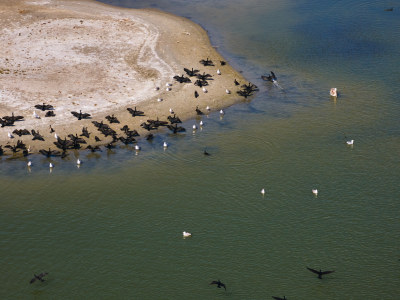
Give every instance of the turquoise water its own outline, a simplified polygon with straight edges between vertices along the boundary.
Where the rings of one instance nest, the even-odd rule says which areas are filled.
[[[222,119],[217,112],[203,117],[204,129],[178,136],[160,132],[152,143],[141,141],[142,150],[138,153],[128,146],[94,155],[83,152],[71,153],[68,160],[53,159],[54,169],[50,174],[46,157],[30,157],[34,164],[29,172],[25,161],[3,157],[0,161],[1,190],[0,213],[0,262],[4,273],[0,299],[270,299],[274,295],[291,299],[397,299],[400,292],[399,152],[400,146],[399,95],[400,5],[391,12],[383,11],[397,2],[355,1],[211,1],[107,1],[112,4],[130,7],[155,7],[188,17],[202,25],[209,32],[212,42],[229,62],[260,88],[256,97],[227,109]],[[260,80],[260,74],[274,70],[283,90]],[[32,274],[48,271],[47,282],[29,285]],[[306,267],[336,271],[319,280]],[[227,292],[208,284],[218,278],[227,285]],[[339,97],[335,103],[329,96],[330,87],[338,87]],[[182,239],[183,230],[193,233],[192,238]],[[74,165],[77,156],[84,162],[79,169]],[[354,147],[346,146],[345,140],[355,139]],[[189,129],[200,118],[183,124]],[[165,139],[171,144],[165,151],[161,146]],[[318,197],[311,193],[312,188],[319,188]],[[202,154],[204,148],[212,154],[208,158]],[[259,192],[263,187],[266,191],[265,197]]]

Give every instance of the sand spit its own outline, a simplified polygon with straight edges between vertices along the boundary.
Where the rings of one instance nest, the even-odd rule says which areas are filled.
[[[93,126],[92,121],[104,121],[119,134],[123,135],[120,129],[125,124],[143,136],[149,133],[139,125],[149,119],[167,120],[170,107],[183,120],[194,117],[196,105],[203,109],[208,105],[214,111],[231,105],[243,99],[235,93],[241,88],[233,83],[236,78],[241,84],[247,83],[244,78],[227,64],[221,65],[222,58],[210,44],[207,34],[201,27],[186,19],[155,10],[141,10],[117,8],[92,1],[59,1],[55,0],[31,1],[16,1],[0,0],[0,108],[0,118],[13,114],[25,116],[23,121],[16,121],[13,126],[0,127],[0,142],[5,152],[9,152],[5,145],[15,145],[18,138],[30,146],[32,152],[49,148],[56,149],[54,134],[49,131],[50,124],[61,139],[70,134],[81,134],[83,126],[92,133],[87,144],[107,144],[113,137],[105,137]],[[199,87],[194,85],[195,77],[191,77],[191,83],[178,83],[172,76],[184,74],[184,68],[193,68],[212,75],[206,93]],[[7,133],[17,129],[38,130],[46,141],[33,140],[31,135],[9,138]],[[44,103],[54,106],[54,117],[45,117],[46,112],[35,109],[34,105]],[[126,109],[136,107],[145,112],[145,116],[133,118]],[[90,119],[78,120],[70,112],[80,110],[91,115]],[[120,124],[110,124],[104,117],[113,114],[119,119]],[[204,66],[198,61],[209,58],[214,62],[215,66]],[[101,137],[102,142],[95,142],[94,135]],[[226,94],[226,89],[232,90],[230,94]],[[34,112],[41,117],[35,119]],[[219,68],[222,75],[216,75]],[[195,90],[200,96],[195,98]],[[172,84],[168,90],[167,84]]]

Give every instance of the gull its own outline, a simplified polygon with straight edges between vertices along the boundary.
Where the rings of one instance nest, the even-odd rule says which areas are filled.
[[[172,108],[170,108],[169,111],[171,114],[174,114],[174,112]]]
[[[192,126],[193,130],[196,130],[197,128],[197,126],[195,124]]]
[[[162,102],[164,100],[162,98],[158,98],[157,100],[158,102]]]
[[[261,191],[261,194],[264,195],[265,195],[265,191],[264,187]]]
[[[221,72],[219,68],[217,71],[218,76],[219,75],[221,75]]]
[[[220,113],[222,115],[226,114],[225,113],[221,108]]]
[[[135,146],[135,150],[138,151],[141,149],[140,146],[136,145]]]
[[[204,86],[202,89],[204,93],[207,93],[208,92],[206,88]]]
[[[184,231],[183,232],[183,236],[184,238],[189,237],[193,236],[192,235],[191,233]]]
[[[166,83],[167,88],[168,87],[172,86],[172,84],[170,83]]]
[[[346,141],[347,145],[353,145],[354,144],[354,140],[353,139],[351,140]]]
[[[163,146],[165,148],[169,147],[168,146],[167,142],[164,141]]]
[[[203,121],[200,121],[199,125],[202,126],[204,125]]]
[[[55,139],[58,139],[58,136],[56,132],[54,135]]]
[[[226,89],[226,93],[229,94],[232,92],[228,89]]]
[[[14,138],[14,137],[9,131],[8,133],[8,137],[10,138]]]
[[[312,193],[316,196],[318,195],[318,190],[316,189],[312,189]]]
[[[208,105],[206,108],[207,111],[210,111],[211,109]]]
[[[49,167],[50,169],[54,167],[52,163],[49,163]]]
[[[81,162],[79,158],[78,158],[76,163],[77,163],[78,166],[81,165]]]
[[[28,161],[27,165],[29,168],[32,164],[32,162],[30,161]]]
[[[37,111],[33,111],[33,117],[39,119],[40,119],[40,116],[35,112]]]
[[[171,91],[171,89],[172,88],[168,87],[167,86],[166,91]]]

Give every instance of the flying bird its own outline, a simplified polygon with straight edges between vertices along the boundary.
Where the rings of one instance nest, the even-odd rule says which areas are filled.
[[[38,275],[34,274],[34,277],[30,280],[30,284],[34,283],[37,279],[38,280],[42,282],[44,282],[44,281],[43,277],[49,274],[46,272],[44,272]]]
[[[284,296],[283,298],[275,296],[272,296],[273,299],[280,300],[286,300],[288,299]]]
[[[324,275],[329,274],[335,272],[333,271],[322,271],[320,270],[318,271],[314,269],[307,267],[306,267],[308,270],[316,274],[318,274],[318,278],[321,279],[322,279],[322,275]]]
[[[226,285],[219,280],[217,281],[213,281],[209,284],[211,285],[216,284],[218,288],[219,288],[223,287],[226,291]]]

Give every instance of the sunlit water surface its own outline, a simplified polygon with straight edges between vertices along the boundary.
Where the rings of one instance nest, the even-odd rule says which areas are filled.
[[[3,157],[0,162],[1,189],[0,214],[0,260],[3,273],[0,299],[270,299],[274,295],[291,299],[397,299],[400,292],[399,151],[400,147],[399,102],[400,5],[391,13],[383,10],[397,1],[312,1],[308,0],[192,1],[175,0],[145,1],[124,0],[103,2],[126,7],[153,7],[187,17],[200,24],[210,33],[211,41],[231,64],[261,89],[254,98],[227,109],[222,119],[218,112],[203,116],[204,128],[176,136],[161,131],[152,143],[140,141],[141,151],[137,152],[130,146],[92,155],[86,151],[71,153],[67,159],[30,157],[34,165],[27,170],[26,160]],[[274,71],[283,90],[261,80],[260,75]],[[336,271],[320,280],[305,267]],[[33,273],[49,272],[45,282],[28,283]],[[334,102],[329,96],[330,87],[338,87],[340,97]],[[227,291],[208,284],[218,278],[227,285]],[[182,124],[188,129],[201,119],[195,119]],[[192,238],[182,239],[183,230],[193,233]],[[347,138],[356,140],[352,147],[345,144]],[[79,169],[75,163],[77,156],[84,162]],[[310,192],[314,187],[320,191],[317,197]],[[169,147],[163,150],[162,141],[168,141]],[[51,173],[48,167],[50,161],[55,165]],[[212,156],[203,156],[205,148]],[[263,187],[267,191],[263,197],[260,192]]]

